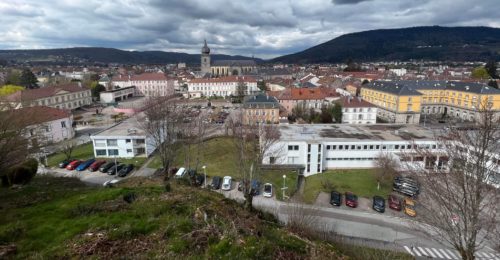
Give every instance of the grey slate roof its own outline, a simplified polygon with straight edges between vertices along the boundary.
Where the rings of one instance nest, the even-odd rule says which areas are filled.
[[[275,97],[266,95],[264,94],[258,94],[256,95],[250,96],[246,98],[245,99],[243,103],[244,108],[279,108],[279,103]]]
[[[482,83],[466,82],[444,81],[437,81],[402,80],[398,81],[374,81],[368,84],[364,87],[388,93],[400,95],[421,95],[419,94],[411,94],[420,90],[443,90],[447,89],[472,93],[481,94],[500,94],[500,90],[490,87],[486,84]]]
[[[212,62],[212,66],[224,66],[235,67],[256,66],[256,62],[253,60],[216,60]]]
[[[259,69],[259,74],[264,75],[288,75],[292,74],[288,69],[282,68],[263,68]]]

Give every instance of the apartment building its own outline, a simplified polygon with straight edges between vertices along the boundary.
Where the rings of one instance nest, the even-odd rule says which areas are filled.
[[[420,121],[421,114],[429,114],[444,115],[470,121],[480,120],[480,109],[485,107],[500,113],[500,90],[490,87],[484,83],[480,83],[441,81],[374,81],[364,86],[361,91],[361,96],[367,101],[379,107],[378,116],[391,122],[416,124]]]
[[[128,87],[135,86],[135,91],[134,96],[169,96],[174,94],[174,80],[167,78],[164,73],[141,73],[143,74],[123,76],[121,74],[113,78],[110,85],[115,88],[117,87],[124,88]]]
[[[344,97],[337,101],[342,107],[342,123],[349,124],[375,124],[376,122],[377,111],[377,107],[374,105],[361,99],[361,97],[357,97],[347,96],[349,97]]]
[[[35,89],[28,89],[11,94],[2,98],[1,102],[9,103],[16,109],[35,106],[45,106],[54,108],[74,110],[83,106],[90,105],[92,102],[91,90],[82,86],[77,83],[72,83],[56,86],[46,87]]]
[[[23,120],[27,130],[25,134],[30,140],[33,145],[44,145],[61,142],[62,141],[73,138],[75,134],[73,127],[73,115],[67,110],[60,109],[44,106],[35,106],[31,107],[26,107],[11,111]]]
[[[187,82],[188,88],[188,97],[193,98],[200,97],[205,96],[203,97],[218,96],[223,97],[234,96],[238,95],[240,90],[244,95],[250,95],[258,92],[257,81],[254,77],[246,76],[226,76],[228,77],[212,78],[201,78],[193,79]]]
[[[276,98],[280,104],[288,113],[292,113],[293,108],[299,105],[303,106],[306,109],[310,109],[312,108],[319,111],[321,107],[328,104],[332,101],[339,99],[339,94],[332,88],[327,88],[319,87],[317,88],[289,88],[282,91],[273,91],[268,93]]]
[[[278,102],[274,97],[263,94],[258,94],[246,98],[243,103],[243,123],[249,125],[253,124],[266,123],[279,123],[279,112],[280,106]]]

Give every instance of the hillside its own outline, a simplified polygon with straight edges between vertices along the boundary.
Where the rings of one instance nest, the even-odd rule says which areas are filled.
[[[180,184],[172,183],[171,191],[166,191],[160,179],[131,178],[114,188],[90,187],[73,178],[62,178],[38,176],[28,186],[14,188],[0,188],[0,258],[46,258],[50,259],[87,258],[109,259],[124,258],[141,259],[150,258],[173,259],[380,259],[388,257],[392,259],[412,259],[409,255],[342,244],[328,243],[320,240],[303,238],[277,222],[272,216],[259,212],[248,212],[235,202],[224,198],[221,194]],[[124,197],[136,198],[127,203]]]
[[[163,64],[183,62],[191,64],[200,64],[200,54],[192,54],[172,52],[154,51],[127,51],[111,48],[89,47],[79,47],[77,48],[51,49],[29,50],[0,50],[0,59],[16,62],[28,62],[40,64],[51,64],[106,63],[135,64]],[[239,59],[254,59],[249,57],[224,55],[220,54],[211,55],[212,60]],[[258,63],[263,60],[255,59]]]
[[[500,60],[500,28],[480,27],[448,27],[431,26],[427,27],[417,27],[397,29],[382,29],[346,34],[300,52],[275,58],[271,62],[296,63],[334,63],[345,62],[349,59],[356,61],[391,61],[398,60],[402,61],[416,59],[450,61],[486,61],[490,59]]]

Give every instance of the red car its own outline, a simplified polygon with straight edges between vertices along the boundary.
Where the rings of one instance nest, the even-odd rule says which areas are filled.
[[[75,160],[71,162],[66,166],[67,171],[68,170],[73,170],[77,167],[83,162],[79,160]]]
[[[394,195],[389,195],[388,199],[389,207],[390,208],[397,211],[401,211],[402,207],[401,199],[398,197]]]
[[[355,208],[358,206],[358,199],[357,195],[356,195],[351,192],[346,192],[345,195],[345,202],[346,206],[350,207]]]
[[[90,165],[88,169],[92,172],[97,171],[101,165],[102,165],[107,162],[104,160],[100,160],[96,161]]]

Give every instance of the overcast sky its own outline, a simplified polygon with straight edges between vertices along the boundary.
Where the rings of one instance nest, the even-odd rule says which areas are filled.
[[[205,37],[213,53],[236,54],[267,58],[296,52],[326,41],[346,33],[373,29],[406,27],[428,25],[455,26],[459,25],[500,27],[500,7],[499,0],[483,0],[477,1],[461,0],[261,0],[103,0],[0,0],[0,49],[55,48],[83,46],[111,47],[129,50],[156,50],[198,53]]]

